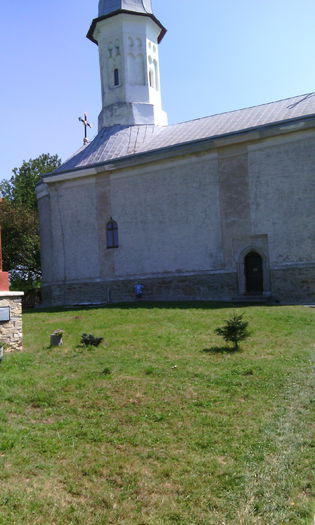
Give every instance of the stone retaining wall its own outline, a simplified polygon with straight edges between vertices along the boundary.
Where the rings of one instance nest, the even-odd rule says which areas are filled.
[[[0,292],[0,307],[10,307],[10,321],[0,321],[0,341],[7,344],[6,352],[23,349],[23,340],[22,317],[22,302],[23,292]]]

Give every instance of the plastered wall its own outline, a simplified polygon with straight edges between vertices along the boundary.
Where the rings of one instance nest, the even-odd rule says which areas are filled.
[[[186,155],[172,160],[164,160],[138,167],[103,173],[48,185],[48,195],[40,203],[42,245],[46,252],[43,256],[45,283],[113,282],[126,279],[167,278],[174,276],[204,275],[219,272],[228,272],[240,293],[244,293],[244,267],[242,263],[247,250],[256,250],[264,257],[264,283],[266,292],[271,293],[275,290],[284,298],[287,293],[298,298],[299,289],[309,289],[315,270],[315,205],[315,134],[309,131],[238,145],[228,146],[199,154]],[[112,217],[119,225],[119,248],[108,250],[106,246],[106,225]],[[291,292],[295,284],[285,279],[286,268],[295,268],[296,293]],[[300,283],[298,277],[304,267],[308,267]],[[277,284],[277,275],[281,276],[281,284]]]

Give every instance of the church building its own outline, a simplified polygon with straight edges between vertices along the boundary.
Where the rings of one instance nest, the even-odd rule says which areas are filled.
[[[143,298],[149,300],[270,300],[282,303],[309,303],[315,301],[315,93],[172,125],[167,125],[167,114],[162,110],[159,65],[159,44],[167,32],[152,10],[151,0],[100,0],[98,17],[93,20],[87,36],[99,49],[102,102],[98,134],[55,171],[44,176],[37,188],[40,222],[44,305],[89,304],[135,300],[135,284],[143,284]]]

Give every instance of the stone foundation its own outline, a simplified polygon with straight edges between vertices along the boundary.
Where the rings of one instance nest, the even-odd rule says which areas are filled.
[[[274,299],[282,303],[286,302],[310,304],[311,303],[315,303],[315,267],[310,265],[311,266],[293,267],[285,269],[273,269],[271,272],[271,281],[272,295]]]
[[[0,291],[0,309],[3,307],[9,307],[10,311],[10,321],[0,321],[0,342],[5,342],[8,346],[5,351],[8,352],[16,350],[22,350],[23,348],[22,312],[22,298],[24,294],[23,292],[18,292]]]
[[[154,278],[145,278],[110,281],[69,283],[43,286],[42,290],[43,300],[42,306],[82,305],[87,304],[100,304],[135,301],[134,285],[139,282],[144,285],[143,299],[150,301],[183,301],[187,300],[228,301],[234,301],[241,298],[239,291],[237,272],[216,272],[218,273],[167,276]],[[306,266],[277,269],[271,269],[270,274],[271,289],[268,294],[274,302],[286,304],[304,304],[315,303],[315,266]],[[246,300],[246,295],[242,296]]]
[[[140,281],[144,286],[143,299],[150,301],[173,301],[196,300],[228,300],[237,294],[237,278],[236,273],[219,273],[213,274],[167,277],[111,281],[76,283],[42,287],[43,306],[53,306],[87,304],[98,304],[124,302],[131,302],[135,300],[134,285]]]

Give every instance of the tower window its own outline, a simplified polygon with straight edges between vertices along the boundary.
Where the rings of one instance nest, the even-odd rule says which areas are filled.
[[[120,82],[119,74],[119,70],[120,69],[116,68],[114,70],[114,86],[119,86]]]
[[[119,246],[118,239],[118,225],[116,221],[115,221],[111,218],[106,227],[107,245],[107,249],[116,248],[120,247]]]

